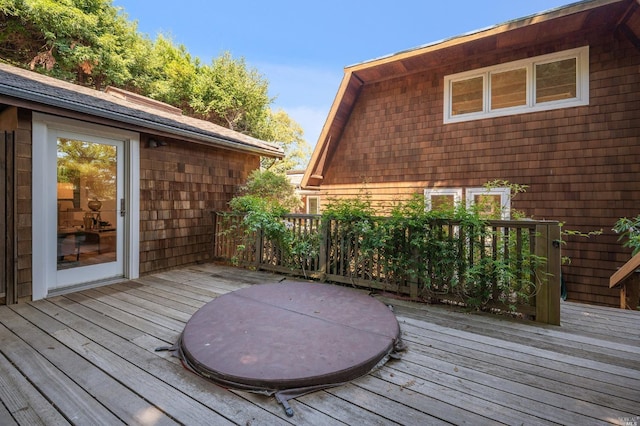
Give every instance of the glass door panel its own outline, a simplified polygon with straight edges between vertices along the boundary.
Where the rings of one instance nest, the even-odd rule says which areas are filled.
[[[122,183],[119,178],[119,160],[121,145],[117,141],[104,143],[73,138],[57,137],[57,243],[56,262],[58,271],[101,265],[116,262],[122,257],[118,250],[122,248],[121,237],[119,204],[122,197]]]

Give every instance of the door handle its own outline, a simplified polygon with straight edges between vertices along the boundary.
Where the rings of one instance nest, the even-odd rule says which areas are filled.
[[[126,213],[126,207],[125,200],[123,197],[120,201],[120,215],[121,217],[125,217]]]

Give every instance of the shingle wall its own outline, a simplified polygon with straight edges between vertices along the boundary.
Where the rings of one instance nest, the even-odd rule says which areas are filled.
[[[17,301],[30,301],[32,294],[32,138],[31,111],[15,108],[12,113],[16,113],[15,128],[15,149],[16,189],[16,213],[15,218],[17,249],[17,287],[16,295]]]
[[[467,56],[463,61],[420,73],[368,85],[364,87],[324,175],[322,198],[358,195],[364,187],[377,205],[382,206],[432,187],[474,187],[498,178],[529,186],[527,192],[514,199],[511,207],[524,212],[531,218],[564,221],[564,229],[586,232],[602,229],[604,234],[590,238],[568,237],[562,253],[571,259],[571,264],[562,268],[570,299],[610,305],[618,305],[618,291],[608,289],[608,277],[628,259],[630,251],[622,248],[611,228],[618,218],[636,216],[640,211],[640,52],[620,34],[575,34],[558,44],[521,47],[507,54]],[[590,45],[590,104],[586,106],[443,125],[443,80],[446,75],[586,45]]]
[[[148,148],[147,138],[143,136],[141,145],[140,186],[140,274],[148,273],[187,264],[209,260],[212,241],[212,210],[228,210],[227,204],[251,171],[259,167],[259,157],[164,138],[168,145],[155,148]]]

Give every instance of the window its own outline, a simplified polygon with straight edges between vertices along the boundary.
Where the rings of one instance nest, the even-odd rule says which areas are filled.
[[[510,188],[493,188],[489,189],[481,187],[479,188],[469,188],[465,189],[467,209],[471,209],[475,205],[479,210],[481,216],[490,219],[501,219],[506,220],[510,219]]]
[[[452,115],[469,114],[467,113],[481,112],[483,109],[483,77],[476,77],[468,79],[452,82]]]
[[[307,214],[320,214],[320,206],[319,197],[315,196],[308,196],[307,199]]]
[[[510,211],[511,193],[510,188],[494,188],[488,189],[484,187],[465,188],[466,209],[470,209],[474,207],[478,208],[481,216],[488,219],[501,219],[506,220],[510,219]],[[460,188],[434,188],[434,189],[424,189],[425,201],[425,207],[427,211],[434,210],[449,210],[458,206],[462,199],[462,194],[463,190]]]
[[[435,188],[433,189],[424,189],[425,198],[426,208],[428,210],[452,210],[461,202],[462,196],[462,190],[459,188]]]
[[[551,62],[536,65],[536,103],[550,102],[558,100],[575,98],[577,91],[575,79],[577,66],[575,58],[564,60]]]
[[[588,79],[589,49],[584,47],[480,69],[448,76],[444,79],[444,122],[449,123],[576,106],[589,104],[589,83]]]
[[[490,102],[493,110],[518,106],[525,106],[527,102],[526,83],[527,72],[526,68],[519,68],[517,69],[492,73],[490,74],[491,82]]]

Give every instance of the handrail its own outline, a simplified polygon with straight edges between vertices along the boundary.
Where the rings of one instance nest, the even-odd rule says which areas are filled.
[[[620,309],[638,309],[640,293],[640,275],[634,276],[634,272],[636,272],[640,266],[640,253],[637,253],[618,270],[610,278],[609,288],[620,287]]]
[[[363,239],[353,229],[343,230],[338,220],[315,215],[283,215],[287,227],[300,241],[300,245],[309,255],[298,252],[299,248],[288,250],[277,239],[269,240],[261,230],[247,233],[242,221],[243,215],[214,212],[213,258],[276,272],[302,275],[311,278],[395,292],[411,299],[445,303],[466,304],[474,297],[474,302],[486,308],[518,312],[523,315],[534,317],[537,322],[560,325],[560,225],[554,221],[488,221],[486,232],[465,228],[463,224],[450,220],[435,220],[433,229],[421,229],[416,232],[435,232],[431,248],[459,252],[458,261],[448,262],[439,257],[427,257],[412,245],[410,239],[415,230],[408,228],[395,233],[399,246],[394,249],[406,256],[398,256],[384,248],[362,248]],[[514,273],[501,273],[502,269],[492,269],[495,262],[501,262]],[[473,282],[477,278],[477,287]]]
[[[633,274],[636,269],[640,268],[640,253],[637,253],[610,277],[609,287],[613,288],[619,285]]]

